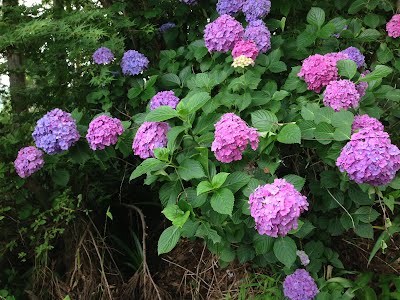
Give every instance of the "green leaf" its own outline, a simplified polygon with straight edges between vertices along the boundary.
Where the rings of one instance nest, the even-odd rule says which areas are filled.
[[[261,235],[257,234],[253,236],[253,244],[257,255],[262,255],[267,253],[271,251],[273,247],[275,240],[275,239],[271,237],[266,235]]]
[[[364,8],[365,8],[366,0],[357,0],[353,2],[352,3],[349,8],[348,11],[349,14],[354,14],[358,12]]]
[[[272,99],[272,100],[279,101],[280,101],[285,98],[289,95],[291,94],[289,92],[284,90],[281,90],[279,91],[274,92]]]
[[[354,216],[355,214],[361,222],[366,223],[371,223],[377,219],[380,215],[381,214],[371,207],[367,206],[363,206],[359,208],[354,212]]]
[[[151,122],[159,122],[167,120],[178,116],[177,111],[172,108],[169,106],[160,106],[154,110],[150,111],[146,117],[146,121]]]
[[[268,70],[272,72],[273,73],[278,73],[283,72],[287,70],[287,65],[282,61],[274,61],[268,66]]]
[[[167,164],[155,158],[148,158],[139,165],[132,173],[130,177],[130,181],[147,173],[150,172],[164,168]]]
[[[351,128],[352,124],[354,120],[354,114],[349,111],[342,110],[340,111],[335,113],[333,117],[331,122],[333,126],[334,126],[337,128]]]
[[[296,190],[300,192],[302,189],[304,185],[306,180],[304,178],[297,175],[291,174],[284,176],[283,178],[294,186]]]
[[[334,115],[335,112],[334,111],[331,107],[323,107],[321,108],[315,112],[315,118],[314,120],[316,124],[323,122],[330,124]]]
[[[360,205],[369,205],[373,203],[374,201],[374,199],[369,197],[368,193],[363,192],[357,185],[353,185],[349,188],[348,192],[350,199],[354,202]]]
[[[141,92],[143,91],[141,87],[134,87],[130,89],[129,90],[127,95],[129,99],[133,99],[140,95]]]
[[[230,173],[222,172],[217,174],[212,178],[212,182],[211,182],[214,189],[217,189],[223,185]]]
[[[110,210],[110,208],[109,206],[106,212],[106,216],[112,221],[113,220],[113,216]]]
[[[278,260],[282,263],[288,268],[289,268],[293,265],[296,260],[296,253],[297,249],[296,244],[290,237],[284,237],[282,238],[278,238],[275,242],[273,247],[273,251]]]
[[[296,143],[300,144],[301,142],[301,131],[298,125],[294,124],[287,124],[282,128],[277,137],[277,140],[282,143],[288,144],[292,144]]]
[[[250,179],[251,179],[249,175],[243,172],[237,172],[232,173],[228,176],[222,187],[230,189],[234,194],[247,184],[249,183]]]
[[[357,225],[355,229],[355,233],[359,236],[364,238],[373,239],[373,228],[371,224],[363,224],[361,223]]]
[[[364,23],[368,26],[375,29],[375,28],[379,26],[379,16],[375,14],[371,13],[372,14],[367,14],[364,18]]]
[[[70,175],[68,171],[66,170],[56,170],[54,174],[53,172],[52,178],[54,183],[60,186],[64,186],[63,187],[67,185],[69,181],[70,177]]]
[[[327,123],[323,122],[318,124],[314,133],[315,137],[319,143],[326,145],[330,143],[334,140],[334,132],[335,130],[333,126]]]
[[[314,137],[314,133],[316,128],[316,124],[312,121],[304,120],[300,120],[297,122],[301,131],[301,135],[303,139],[313,139]]]
[[[200,92],[202,93],[197,93],[193,95],[186,101],[185,102],[186,105],[189,110],[189,113],[193,113],[195,112],[205,105],[211,98],[211,96],[206,92]]]
[[[377,40],[381,37],[381,33],[377,30],[375,29],[366,29],[356,38],[359,40],[365,42],[372,42]]]
[[[278,120],[276,116],[276,115],[269,111],[265,110],[258,110],[251,113],[251,118],[253,127],[257,128],[259,131],[263,131],[265,132],[270,131],[277,126]]]
[[[212,185],[209,181],[203,181],[199,183],[197,187],[197,195],[202,195],[200,194],[206,193],[214,189]]]
[[[164,230],[159,239],[158,244],[158,255],[170,252],[176,245],[178,243],[181,233],[180,228],[176,226],[171,226]]]
[[[368,82],[380,79],[385,77],[392,73],[393,69],[384,65],[377,65],[374,70],[374,71],[368,74],[364,77],[362,77],[358,80],[364,82]]]
[[[167,133],[167,141],[168,139],[167,147],[170,151],[171,153],[176,147],[176,140],[180,133],[182,133],[187,128],[184,126],[175,126],[177,127],[172,127]]]
[[[168,205],[162,212],[166,217],[166,218],[172,222],[172,224],[180,228],[182,228],[188,219],[190,214],[190,211],[185,211],[187,212],[182,211],[178,206],[179,205]]]
[[[199,178],[206,177],[202,166],[200,162],[192,159],[187,159],[182,162],[178,168],[178,173],[183,180],[188,181],[195,178]]]
[[[221,241],[221,236],[218,235],[217,231],[211,228],[209,223],[202,223],[198,228],[195,235],[198,237],[210,239],[214,244],[216,243],[220,243]]]
[[[211,207],[217,212],[221,214],[226,214],[231,216],[232,214],[234,203],[234,196],[230,189],[224,188],[223,188],[214,192],[211,198]]]
[[[310,24],[318,26],[319,29],[324,23],[325,21],[325,13],[323,9],[316,7],[312,7],[310,11],[308,12],[307,17],[307,22]]]
[[[301,114],[304,119],[305,120],[314,121],[315,117],[317,111],[319,111],[320,107],[318,104],[314,103],[309,103],[304,106],[303,106],[301,110]]]
[[[240,264],[244,264],[245,262],[250,261],[254,258],[255,254],[255,252],[250,246],[242,243],[236,251],[238,259]]]
[[[357,72],[357,66],[355,62],[351,60],[340,60],[337,62],[337,66],[339,74],[339,75],[349,79],[352,79],[355,75]]]
[[[160,81],[161,85],[162,85],[169,88],[176,88],[181,86],[181,81],[179,77],[175,74],[170,73],[168,74],[163,75],[160,77]]]

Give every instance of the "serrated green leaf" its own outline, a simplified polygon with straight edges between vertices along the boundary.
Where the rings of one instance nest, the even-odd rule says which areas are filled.
[[[294,124],[286,124],[281,130],[277,136],[277,140],[282,143],[289,144],[301,143],[301,131],[298,125]]]
[[[175,74],[170,73],[168,74],[163,75],[160,77],[160,81],[161,85],[162,85],[169,88],[175,88],[180,87],[181,83],[181,81],[179,77]]]
[[[148,172],[150,172],[164,168],[167,164],[155,158],[148,158],[139,165],[132,173],[130,177],[130,181]]]
[[[234,203],[234,196],[230,189],[224,188],[223,188],[214,192],[211,198],[211,199],[210,203],[212,208],[217,212],[221,214],[226,214],[231,216],[232,214]]]
[[[180,165],[177,170],[179,175],[183,180],[188,181],[195,178],[199,178],[206,177],[202,166],[200,162],[192,159],[185,159]]]
[[[377,65],[373,71],[365,76],[360,78],[359,81],[366,82],[368,82],[380,79],[385,77],[392,73],[393,69],[384,65]]]
[[[373,239],[373,228],[371,224],[358,224],[355,229],[355,233],[359,236],[364,238]]]
[[[366,42],[370,42],[378,40],[381,36],[381,34],[378,30],[374,29],[365,29],[357,38],[358,40]]]
[[[178,116],[177,111],[172,108],[169,106],[160,106],[154,110],[150,111],[146,117],[146,121],[151,122],[159,122],[171,119]]]
[[[356,63],[352,60],[339,60],[337,63],[338,72],[340,76],[350,79],[352,79],[355,75],[357,72],[357,67]]]
[[[223,185],[230,173],[222,172],[217,174],[212,178],[212,182],[211,182],[214,189],[217,189]]]
[[[323,122],[317,125],[314,133],[316,140],[322,144],[326,145],[330,143],[334,140],[334,132],[335,130],[333,126],[327,123]]]
[[[266,132],[267,131],[272,131],[277,126],[278,120],[276,116],[276,115],[269,111],[265,110],[258,110],[251,113],[251,118],[253,127],[257,128],[258,130]]]
[[[159,239],[158,244],[158,255],[170,252],[176,245],[178,243],[180,236],[181,232],[179,227],[175,226],[171,226],[164,230]]]
[[[248,184],[250,180],[250,176],[243,172],[237,172],[232,173],[228,176],[222,187],[230,189],[234,194],[238,191],[247,184]]]
[[[253,244],[257,255],[262,255],[267,253],[271,251],[273,247],[275,240],[275,239],[269,236],[256,234],[253,238]]]
[[[199,183],[197,187],[197,195],[202,195],[200,194],[206,193],[214,189],[211,183],[207,181],[203,181]]]
[[[318,104],[314,103],[309,103],[302,107],[301,112],[301,114],[304,119],[305,120],[314,121],[317,111],[319,111],[320,107]]]
[[[209,223],[201,223],[201,224],[198,228],[195,235],[198,237],[206,238],[210,240],[215,244],[216,243],[220,243],[221,241],[221,236],[215,230],[211,228]]]
[[[325,14],[324,10],[318,7],[312,7],[310,11],[308,12],[307,17],[307,22],[310,24],[318,26],[319,28],[324,24],[325,20]]]
[[[331,122],[335,112],[334,111],[331,107],[323,107],[321,108],[315,112],[315,117],[314,122],[317,124],[324,122],[330,124],[331,124]]]
[[[291,174],[284,176],[283,178],[294,186],[297,191],[301,191],[304,185],[306,180],[304,178],[297,175]]]
[[[52,178],[53,182],[60,186],[65,186],[68,184],[70,177],[69,171],[67,170],[57,170],[53,173]]]
[[[284,237],[282,238],[278,238],[275,242],[273,248],[274,253],[278,260],[282,263],[288,268],[289,268],[293,265],[296,260],[296,253],[297,249],[296,244],[290,237]]]

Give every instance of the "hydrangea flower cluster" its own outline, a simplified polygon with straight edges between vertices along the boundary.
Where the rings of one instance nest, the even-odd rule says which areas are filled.
[[[262,235],[267,235],[272,237],[285,236],[289,231],[298,227],[298,218],[302,212],[308,210],[308,203],[306,197],[296,190],[295,187],[284,179],[275,179],[273,183],[257,187],[254,192],[250,195],[249,200],[251,216],[254,218],[258,233]]]
[[[205,44],[209,52],[217,51],[222,52],[226,52],[233,49],[235,44],[242,39],[244,34],[244,30],[242,26],[239,22],[229,15],[226,14],[219,17],[214,21],[206,25],[204,33],[204,38]]]
[[[270,43],[271,35],[271,34],[264,22],[260,20],[255,20],[257,21],[251,21],[246,28],[244,35],[244,39],[252,41],[255,43],[259,51],[259,52],[264,53],[268,51],[271,47],[271,41]]]
[[[14,165],[17,173],[22,179],[28,177],[43,167],[44,164],[43,153],[42,151],[33,146],[29,146],[20,149],[17,156],[16,160],[14,161]]]
[[[242,10],[245,0],[219,0],[217,4],[217,11],[219,15],[223,15],[226,14],[230,15],[234,15],[240,11]]]
[[[358,106],[360,99],[360,95],[357,90],[355,85],[352,81],[348,80],[339,80],[337,81],[331,81],[326,88],[324,95],[323,101],[325,106],[331,107],[336,111],[340,111],[341,108],[346,110],[350,108],[354,108]]]
[[[92,58],[93,56],[93,61],[97,64],[106,65],[112,62],[114,58],[114,56],[111,50],[105,47],[101,47],[94,52]]]
[[[232,57],[236,58],[242,55],[246,57],[250,58],[253,60],[255,60],[259,52],[257,47],[255,43],[253,41],[243,40],[236,43],[232,52]]]
[[[303,266],[307,266],[310,262],[310,260],[308,256],[304,251],[298,250],[297,249],[296,254],[299,258],[301,262],[301,263]]]
[[[162,33],[168,31],[168,30],[176,27],[176,24],[172,22],[167,22],[169,23],[162,24],[159,29],[160,32]]]
[[[255,128],[249,127],[247,125],[242,119],[233,113],[225,113],[215,125],[215,138],[212,144],[211,150],[213,151],[218,161],[225,163],[229,163],[233,161],[241,160],[243,151],[245,150],[249,142],[253,150],[257,149],[259,141],[259,136]]]
[[[134,139],[132,147],[135,155],[138,155],[141,159],[146,159],[150,157],[154,157],[154,149],[158,148],[162,148],[166,147],[167,143],[167,137],[166,135],[170,128],[169,124],[165,122],[144,122],[139,128]]]
[[[271,7],[271,3],[270,0],[248,0],[244,3],[243,8],[243,13],[245,14],[246,20],[247,22],[253,21],[264,18],[270,11]]]
[[[395,38],[396,38],[400,37],[400,14],[396,14],[395,16],[394,14],[390,21],[386,24],[386,30],[388,34],[388,36]]]
[[[356,63],[357,67],[360,68],[364,66],[365,62],[365,57],[358,48],[354,47],[349,47],[341,52],[347,55],[348,55],[349,59],[352,60]]]
[[[137,75],[143,71],[148,66],[149,62],[149,61],[146,56],[142,54],[135,50],[129,50],[124,53],[121,63],[121,65],[122,71],[124,75]]]
[[[367,129],[367,128],[372,131],[384,131],[384,127],[382,123],[378,120],[369,116],[365,114],[363,115],[355,116],[352,125],[352,131],[353,133],[357,131],[358,130]]]
[[[159,92],[154,96],[153,96],[150,102],[150,110],[154,110],[160,106],[169,106],[175,109],[180,100],[178,97],[176,97],[173,91],[161,91],[163,92]]]
[[[255,62],[254,61],[253,59],[249,58],[244,55],[242,55],[235,58],[234,59],[232,65],[234,68],[238,68],[239,67],[244,68],[251,65],[253,66]]]
[[[80,135],[77,129],[76,123],[70,114],[57,108],[52,110],[38,120],[32,136],[37,147],[43,149],[48,154],[55,154],[67,150],[79,140]]]
[[[400,168],[400,151],[397,146],[393,145],[390,140],[389,136],[386,132],[380,131],[374,131],[369,128],[367,128],[353,134],[350,141],[346,144],[336,162],[341,172],[347,172],[349,178],[357,183],[366,183],[375,186],[384,185],[391,182]]]
[[[181,0],[179,1],[188,5],[196,5],[198,1],[196,0]]]
[[[284,295],[291,300],[312,300],[319,292],[318,288],[314,280],[306,270],[302,269],[298,269],[292,274],[287,276],[284,281],[283,286],[284,291]]]
[[[106,146],[115,145],[118,140],[118,136],[123,133],[124,129],[120,120],[116,118],[113,118],[106,115],[101,115],[90,122],[86,138],[92,150],[103,150]]]
[[[356,86],[356,88],[359,94],[360,94],[360,98],[364,97],[368,88],[368,86],[369,86],[367,82],[359,82]],[[371,72],[368,70],[366,70],[359,76],[364,77]]]

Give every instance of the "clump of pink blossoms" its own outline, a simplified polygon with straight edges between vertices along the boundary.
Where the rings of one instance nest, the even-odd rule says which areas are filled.
[[[161,106],[171,106],[174,110],[180,101],[181,100],[177,97],[176,97],[173,91],[160,91],[162,92],[158,92],[155,96],[153,96],[150,102],[150,110],[153,110]]]
[[[17,156],[16,160],[14,161],[14,165],[17,173],[21,178],[25,178],[31,175],[42,168],[44,164],[43,153],[42,151],[33,146],[29,146],[20,149]]]
[[[170,128],[169,124],[165,122],[144,122],[139,128],[135,136],[132,147],[135,155],[137,155],[143,159],[154,157],[154,149],[158,148],[162,148],[166,147],[168,141],[166,135]]]
[[[369,116],[365,114],[363,115],[355,116],[352,125],[352,133],[356,132],[357,130],[368,129],[372,131],[384,131],[384,127],[382,123],[378,120]]]
[[[115,145],[118,140],[118,136],[123,133],[124,129],[120,120],[119,119],[110,117],[106,115],[101,115],[90,122],[86,138],[92,150],[103,150],[106,146]]]
[[[232,52],[232,56],[235,58],[239,57],[239,56],[243,55],[254,60],[255,60],[259,52],[257,47],[255,43],[252,41],[247,40],[243,40],[236,43]]]
[[[326,88],[323,101],[325,106],[332,107],[335,111],[339,111],[342,109],[346,110],[350,108],[354,108],[358,106],[360,99],[360,95],[357,90],[355,84],[349,80],[340,80],[336,81],[331,81]]]
[[[400,14],[396,14],[395,16],[394,14],[390,21],[386,24],[386,30],[388,34],[388,36],[395,38],[396,38],[400,37]]]

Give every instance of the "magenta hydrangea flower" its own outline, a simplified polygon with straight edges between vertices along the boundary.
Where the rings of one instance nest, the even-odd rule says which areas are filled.
[[[239,57],[239,56],[243,55],[254,60],[255,60],[259,52],[257,47],[256,45],[253,41],[243,40],[236,43],[232,52],[232,56],[235,58]]]
[[[92,150],[103,150],[106,146],[115,145],[118,140],[118,136],[123,133],[124,129],[120,120],[119,119],[110,117],[106,115],[102,115],[97,117],[90,122],[86,138]]]
[[[309,256],[303,251],[299,250],[298,251],[297,249],[296,254],[299,258],[301,262],[301,263],[303,266],[307,266],[310,262]]]
[[[242,154],[250,142],[252,150],[256,150],[259,142],[259,136],[255,128],[249,127],[247,125],[242,119],[233,113],[225,113],[215,125],[215,138],[212,144],[211,150],[214,152],[217,160],[224,163],[228,163],[242,159]]]
[[[43,152],[32,145],[27,147],[21,148],[18,152],[17,158],[14,162],[14,166],[17,173],[22,179],[28,177],[37,171],[41,169],[44,165]]]
[[[253,21],[264,18],[269,13],[271,8],[271,4],[270,0],[248,0],[244,2],[243,9],[242,9],[248,22]]]
[[[346,54],[349,58],[349,59],[354,61],[356,64],[358,68],[360,68],[364,66],[365,62],[365,57],[358,48],[354,47],[348,47],[348,48],[342,51],[342,53]]]
[[[98,49],[93,53],[93,59],[96,64],[99,64],[106,65],[112,62],[114,58],[114,56],[111,50],[105,47],[102,47]]]
[[[326,88],[323,101],[324,105],[331,107],[336,111],[340,111],[340,109],[346,110],[350,108],[354,108],[358,106],[360,99],[360,95],[357,90],[355,85],[352,81],[348,80],[339,80],[337,81],[331,81]]]
[[[390,21],[386,24],[386,30],[388,34],[388,36],[395,38],[396,38],[400,37],[400,14],[396,14],[395,16],[394,14]]]
[[[233,49],[235,44],[242,39],[244,32],[242,25],[232,17],[226,14],[219,17],[214,21],[206,25],[204,32],[204,37],[205,45],[209,52],[219,51],[220,52],[226,52]]]
[[[225,14],[230,15],[234,15],[241,11],[245,0],[219,0],[217,4],[217,11],[219,15],[223,15]]]
[[[150,157],[154,157],[154,149],[158,148],[162,148],[166,147],[167,143],[167,137],[166,135],[170,128],[169,124],[165,122],[144,122],[139,128],[134,139],[132,147],[135,155],[138,155],[140,158],[145,159]]]
[[[149,61],[146,56],[142,54],[135,50],[129,50],[125,52],[121,61],[121,65],[122,71],[124,75],[137,75],[147,68]]]
[[[311,276],[306,270],[302,269],[297,269],[294,273],[286,277],[283,284],[284,296],[291,300],[312,300],[319,292],[318,288],[314,280]]]
[[[196,5],[198,1],[196,0],[180,0],[180,2],[181,2],[188,5]]]
[[[351,139],[342,150],[340,155],[337,160],[336,164],[341,172],[347,172],[349,178],[357,183],[366,183],[375,186],[385,185],[391,182],[400,168],[400,151],[397,146],[393,145],[390,140],[389,135],[383,131],[374,131],[369,128],[367,128],[351,135]]]
[[[363,115],[359,115],[354,117],[354,120],[352,124],[352,131],[353,133],[359,130],[366,129],[368,129],[372,131],[384,131],[384,127],[382,123],[378,120],[369,116],[365,114]]]
[[[284,236],[292,229],[297,229],[298,225],[298,219],[301,213],[308,210],[308,205],[307,198],[297,191],[293,185],[284,179],[275,179],[273,183],[257,187],[253,193],[249,196],[250,212],[255,221],[256,229],[259,234],[273,237]]]
[[[356,88],[359,94],[360,94],[360,98],[364,97],[368,88],[368,86],[369,86],[367,82],[359,82],[356,86]],[[362,73],[361,73],[360,77],[364,77],[371,72],[368,70],[366,70]]]
[[[253,41],[256,45],[259,51],[259,52],[264,53],[268,51],[271,47],[271,41],[270,43],[271,35],[271,34],[264,22],[260,20],[255,20],[257,21],[251,21],[246,28],[244,35],[244,39],[247,40]]]
[[[48,154],[55,154],[67,150],[77,142],[80,137],[75,120],[72,118],[71,114],[56,108],[45,114],[42,118],[38,120],[32,136],[37,147],[43,149]]]
[[[158,92],[155,96],[153,96],[150,102],[150,110],[154,110],[160,106],[169,106],[175,109],[180,100],[178,97],[176,97],[173,91],[160,91],[162,92]]]

